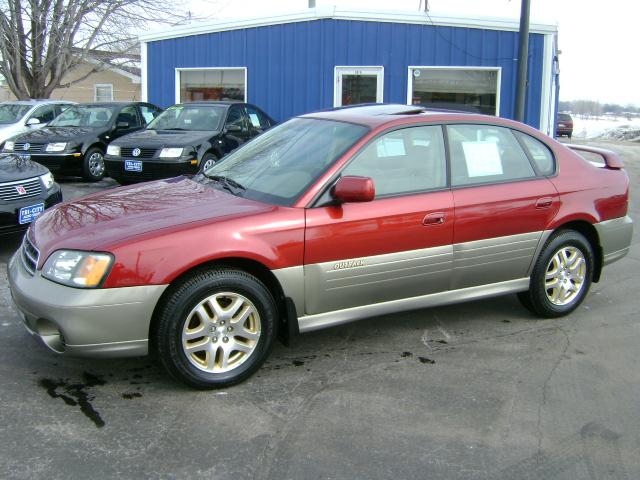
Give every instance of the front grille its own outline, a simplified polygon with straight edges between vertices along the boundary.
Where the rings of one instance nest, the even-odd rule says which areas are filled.
[[[21,251],[21,256],[23,264],[26,270],[32,275],[35,273],[40,253],[38,250],[29,239],[27,233],[24,237],[22,246]]]
[[[24,152],[31,153],[44,152],[46,144],[19,143],[14,143],[14,152],[19,153]],[[25,150],[25,145],[27,147]]]
[[[0,183],[0,200],[7,201],[11,201],[38,196],[42,193],[42,184],[39,177],[32,178],[13,182]]]
[[[133,156],[133,151],[137,148],[133,147],[121,147],[121,156],[129,158],[137,158],[148,159],[154,157],[157,149],[151,148],[140,148],[140,153],[137,157]]]

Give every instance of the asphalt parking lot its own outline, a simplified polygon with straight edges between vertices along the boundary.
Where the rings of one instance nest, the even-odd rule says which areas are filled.
[[[197,478],[228,479],[635,479],[640,478],[640,346],[639,243],[637,233],[629,257],[608,267],[581,307],[569,317],[557,320],[538,320],[522,308],[514,296],[380,317],[301,336],[289,348],[278,344],[268,362],[251,380],[227,390],[196,392],[171,381],[152,359],[104,360],[62,358],[52,354],[29,337],[11,306],[5,274],[0,280],[0,432],[0,478]],[[640,173],[640,144],[602,144],[623,154],[632,183],[631,217],[640,225],[640,205],[636,194]],[[115,185],[110,179],[92,185],[67,180],[61,182],[66,199]],[[18,238],[3,238],[0,244],[0,269],[6,270],[6,262],[19,244]]]

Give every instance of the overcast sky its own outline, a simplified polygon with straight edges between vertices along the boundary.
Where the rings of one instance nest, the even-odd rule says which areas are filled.
[[[531,20],[535,22],[558,24],[559,33],[561,80],[561,100],[587,99],[640,106],[640,52],[638,48],[640,35],[640,3],[635,0],[531,0],[532,7]],[[233,17],[262,16],[277,12],[298,11],[307,8],[308,0],[190,0],[191,7],[196,14],[217,17]],[[521,0],[429,0],[431,14],[451,14],[519,18]],[[419,0],[316,0],[317,6],[334,5],[371,10],[399,10],[418,11]]]

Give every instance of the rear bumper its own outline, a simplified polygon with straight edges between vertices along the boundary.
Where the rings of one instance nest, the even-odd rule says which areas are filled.
[[[629,252],[633,233],[633,221],[628,215],[627,216],[601,222],[594,225],[598,233],[603,255],[603,265],[607,265],[616,261],[622,258]]]
[[[126,160],[137,160],[142,162],[142,171],[138,172],[124,170],[125,159],[114,157],[105,157],[105,166],[107,175],[116,180],[125,180],[130,182],[155,180],[174,177],[181,175],[188,175],[197,173],[198,169],[198,165],[191,165],[192,159],[180,159],[173,161],[168,161],[129,159]]]
[[[12,299],[28,331],[34,335],[45,345],[56,353],[73,356],[120,357],[146,355],[148,351],[148,333],[153,310],[167,285],[157,285],[95,290],[77,289],[57,284],[42,277],[39,270],[32,276],[24,269],[19,251],[12,258],[8,266],[9,283]]]

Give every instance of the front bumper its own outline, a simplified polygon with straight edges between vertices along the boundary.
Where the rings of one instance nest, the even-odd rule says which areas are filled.
[[[125,180],[131,182],[136,182],[156,180],[175,177],[181,175],[188,175],[197,173],[198,166],[191,163],[195,160],[190,158],[183,158],[167,160],[128,158],[105,156],[105,166],[108,176],[116,180]],[[124,170],[125,160],[133,160],[142,162],[142,172]]]
[[[6,234],[22,232],[28,228],[30,224],[19,224],[18,216],[20,208],[41,203],[45,203],[45,210],[58,203],[63,202],[62,193],[58,184],[55,184],[50,190],[40,195],[19,200],[4,202],[0,200],[0,234]]]
[[[83,163],[83,158],[81,154],[76,152],[77,153],[29,153],[31,160],[45,166],[54,173],[59,172],[63,173],[68,172],[76,173],[82,171]]]
[[[32,276],[24,267],[19,250],[11,259],[8,268],[9,283],[12,299],[28,331],[35,335],[49,348],[57,353],[73,356],[114,357],[140,356],[148,354],[148,338],[150,322],[154,308],[167,285],[155,285],[106,289],[77,289],[57,284],[42,277],[39,270]]]

